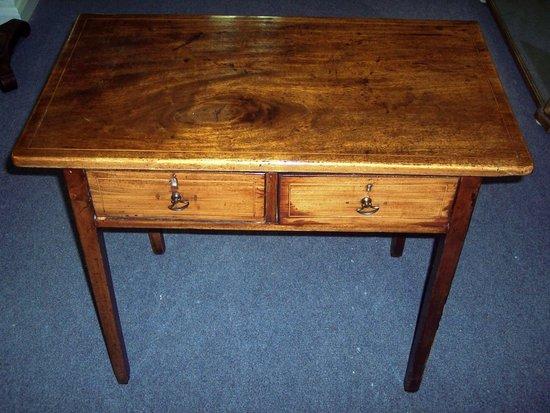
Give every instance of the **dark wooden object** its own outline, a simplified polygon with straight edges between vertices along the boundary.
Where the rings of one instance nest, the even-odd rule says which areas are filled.
[[[85,172],[81,170],[74,170],[66,169],[64,173],[64,177],[83,256],[89,282],[112,367],[118,382],[125,385],[129,379],[129,368],[123,336],[120,324],[115,296],[112,284],[109,266],[107,259],[102,232],[96,228],[93,208],[86,178]]]
[[[12,19],[0,26],[0,89],[4,92],[6,92],[17,88],[17,82],[14,74],[11,68],[10,61],[13,50],[20,37],[27,37],[30,33],[30,25],[25,21],[16,19]]]
[[[267,173],[265,178],[266,182],[265,190],[266,194],[265,201],[265,223],[278,223],[278,203],[279,181],[277,173]]]
[[[13,152],[14,163],[20,166],[113,170],[214,171],[377,174],[439,176],[493,176],[529,174],[533,163],[510,108],[480,30],[476,22],[452,21],[254,17],[233,18],[192,16],[82,15],[77,21]]]
[[[152,249],[155,254],[160,255],[164,254],[165,250],[165,243],[163,234],[159,231],[157,232],[149,231],[148,234],[151,246]]]
[[[101,233],[102,228],[147,228],[154,253],[165,251],[161,229],[371,232],[393,234],[391,255],[401,256],[406,233],[438,234],[432,265],[427,280],[409,360],[405,384],[406,391],[417,391],[463,244],[481,177],[530,174],[533,164],[496,73],[478,25],[473,22],[258,17],[102,15],[84,15],[79,18],[11,156],[17,166],[65,169],[65,177],[90,283],[113,369],[120,384],[128,381],[129,370]],[[185,208],[171,209],[174,191],[189,202]]]
[[[458,263],[481,182],[481,178],[469,177],[463,177],[460,181],[447,233],[436,238],[433,257],[426,283],[409,358],[404,386],[406,391],[415,393],[419,388],[425,367],[439,324],[451,285]]]
[[[392,237],[390,249],[390,253],[392,257],[401,257],[403,253],[405,242],[406,239],[404,235],[400,235]]]

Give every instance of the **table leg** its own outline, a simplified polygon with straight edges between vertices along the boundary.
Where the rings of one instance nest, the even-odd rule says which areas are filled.
[[[391,242],[390,253],[392,257],[401,257],[403,253],[405,242],[405,236],[400,235],[398,236],[393,236]]]
[[[94,213],[85,172],[81,170],[68,170],[64,170],[64,176],[71,206],[89,281],[98,316],[106,344],[113,371],[119,383],[124,384],[129,381],[129,366],[113,288],[102,233],[95,225]]]
[[[148,234],[152,250],[153,250],[154,254],[160,255],[164,253],[165,251],[165,245],[164,238],[162,232],[158,231],[159,232],[153,232],[149,231]]]
[[[438,237],[434,247],[434,252],[424,291],[408,362],[404,385],[405,391],[414,392],[418,390],[420,385],[432,344],[434,340],[459,259],[475,203],[481,180],[475,177],[465,177],[460,179],[447,233]]]

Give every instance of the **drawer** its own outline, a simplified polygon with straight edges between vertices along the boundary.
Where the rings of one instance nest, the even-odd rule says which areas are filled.
[[[347,229],[357,231],[392,232],[445,232],[449,214],[458,182],[458,178],[440,177],[413,177],[357,175],[281,175],[279,191],[279,218],[281,224],[308,227],[313,226],[337,230]]]
[[[178,172],[174,174],[169,172],[127,171],[88,171],[87,176],[96,214],[98,220],[110,218],[117,219],[130,219],[134,218],[158,220],[183,221],[197,221],[264,222],[265,201],[265,174],[259,173]],[[181,195],[182,201],[175,205],[178,211],[169,209],[174,190]]]

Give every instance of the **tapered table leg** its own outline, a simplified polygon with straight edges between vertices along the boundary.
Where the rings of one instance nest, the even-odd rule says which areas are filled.
[[[390,249],[390,253],[392,257],[401,257],[403,253],[405,242],[405,236],[398,235],[400,236],[396,236],[392,237]]]
[[[467,232],[481,180],[480,178],[466,177],[460,179],[447,233],[438,237],[436,241],[430,269],[427,278],[408,362],[404,385],[405,391],[414,392],[419,389],[426,363],[437,331],[444,307],[458,263],[460,255]]]
[[[162,232],[148,232],[148,234],[152,250],[153,250],[154,254],[160,255],[164,253],[165,251],[165,245],[164,238]]]
[[[64,170],[64,176],[85,264],[94,301],[113,370],[119,383],[124,384],[129,381],[129,366],[114,293],[102,233],[96,227],[94,217],[94,211],[91,201],[85,172],[81,170]]]

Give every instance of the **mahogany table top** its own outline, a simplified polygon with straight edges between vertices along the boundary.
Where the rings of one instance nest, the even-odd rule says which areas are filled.
[[[528,174],[533,163],[514,118],[477,23],[464,21],[439,21],[320,18],[149,15],[80,15],[12,155],[16,165],[49,168],[184,170],[319,172],[491,176]]]

